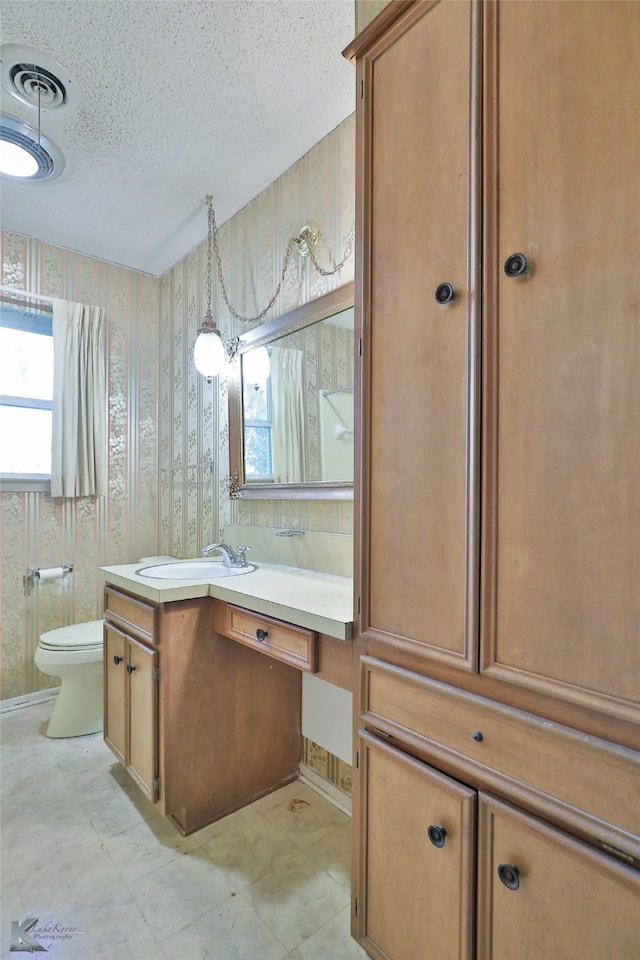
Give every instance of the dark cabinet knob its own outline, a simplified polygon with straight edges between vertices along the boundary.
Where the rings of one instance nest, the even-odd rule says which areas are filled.
[[[515,278],[524,274],[527,267],[527,259],[525,255],[521,253],[514,253],[507,258],[504,264],[504,272],[507,277]]]
[[[518,867],[512,864],[500,864],[497,868],[498,877],[504,886],[513,891],[517,890],[520,884],[519,877],[519,871]]]
[[[483,740],[483,734],[479,731],[475,731],[472,736],[473,740],[477,742],[482,742]]]
[[[114,655],[113,657],[113,661],[115,665],[118,665],[124,659],[120,656]]]
[[[130,664],[127,664],[126,669],[128,674],[132,674],[136,669],[136,667]]]
[[[436,287],[435,294],[435,299],[438,304],[444,305],[450,302],[454,299],[454,290],[451,284],[447,282],[443,282]]]
[[[268,635],[268,631],[259,627],[256,631],[256,636],[259,642],[265,642]]]
[[[447,832],[443,826],[430,825],[427,832],[430,841],[435,847],[440,848],[444,846]]]

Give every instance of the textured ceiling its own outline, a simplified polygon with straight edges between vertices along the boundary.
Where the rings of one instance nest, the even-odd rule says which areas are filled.
[[[2,0],[2,43],[32,46],[54,58],[74,76],[80,100],[77,109],[42,112],[42,132],[62,149],[67,165],[61,177],[45,183],[22,183],[2,176],[0,213],[2,228],[159,276],[206,236],[205,194],[213,193],[218,226],[239,210],[355,110],[355,71],[340,55],[354,35],[354,0]],[[37,111],[2,91],[2,111],[36,126]]]

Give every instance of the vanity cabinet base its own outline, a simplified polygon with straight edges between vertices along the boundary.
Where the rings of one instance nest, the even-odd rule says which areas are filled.
[[[131,616],[125,624],[115,608],[136,599],[109,587],[105,607],[106,635],[114,641],[105,645],[105,676],[113,679],[105,688],[105,741],[137,782],[125,744],[144,742],[153,751],[144,768],[149,780],[147,794],[183,835],[188,835],[296,778],[301,755],[301,672],[219,634],[213,629],[210,597],[169,603],[157,607],[153,630],[149,633],[149,618],[139,625],[135,621],[133,601],[126,607]],[[154,709],[144,710],[116,686],[115,670],[126,667],[126,661],[112,662],[123,653],[114,646],[115,641],[153,657]],[[131,731],[126,739],[121,731]]]
[[[301,724],[301,673],[293,667],[277,662],[212,631],[210,613],[207,609],[204,632],[200,613],[196,613],[196,623],[190,642],[188,625],[183,638],[194,647],[186,659],[184,673],[165,672],[166,685],[163,691],[165,718],[161,735],[161,748],[167,773],[165,787],[165,810],[182,834],[189,834],[247,804],[296,777],[302,749]]]

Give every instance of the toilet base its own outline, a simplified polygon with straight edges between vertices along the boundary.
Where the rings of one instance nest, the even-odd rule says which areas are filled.
[[[64,678],[45,735],[55,739],[80,736],[97,733],[103,731],[103,684],[102,673],[76,678]]]

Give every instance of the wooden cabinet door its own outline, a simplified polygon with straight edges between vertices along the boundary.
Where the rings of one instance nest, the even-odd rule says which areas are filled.
[[[399,960],[415,960],[420,957],[472,960],[473,942],[474,848],[475,792],[422,763],[366,734],[361,734],[361,801],[358,830],[362,858],[356,884],[358,901],[357,938],[373,956]],[[431,829],[435,841],[444,840],[443,846],[436,846],[429,838],[429,828],[447,831],[440,839]]]
[[[157,799],[158,753],[158,681],[157,677],[158,653],[130,638],[127,642],[127,667],[129,691],[127,768],[146,795],[152,800]]]
[[[484,518],[484,629],[481,668],[491,675],[628,719],[637,718],[640,685],[640,3],[580,3],[505,2],[485,5],[485,50],[486,299],[484,317],[486,463]],[[513,252],[524,253],[531,263],[522,277],[505,277],[502,263]]]
[[[479,807],[478,890],[478,960],[540,960],[544,958],[557,960],[637,960],[640,947],[640,872],[498,801],[481,794]],[[511,886],[505,886],[497,874],[499,870]]]
[[[475,130],[478,116],[471,95],[473,71],[471,37],[478,27],[475,4],[449,1],[436,4],[422,3],[408,9],[363,56],[358,66],[363,94],[358,127],[358,225],[365,240],[359,310],[362,338],[361,394],[363,411],[358,497],[362,504],[357,553],[363,557],[360,577],[361,631],[365,637],[470,671],[476,668],[476,518],[474,498],[476,466],[475,355],[478,256],[472,237],[476,234]],[[453,286],[453,299],[445,304],[436,302],[435,291],[443,282]]]
[[[126,737],[126,637],[109,623],[105,623],[104,644],[104,740],[120,762],[125,763]]]

